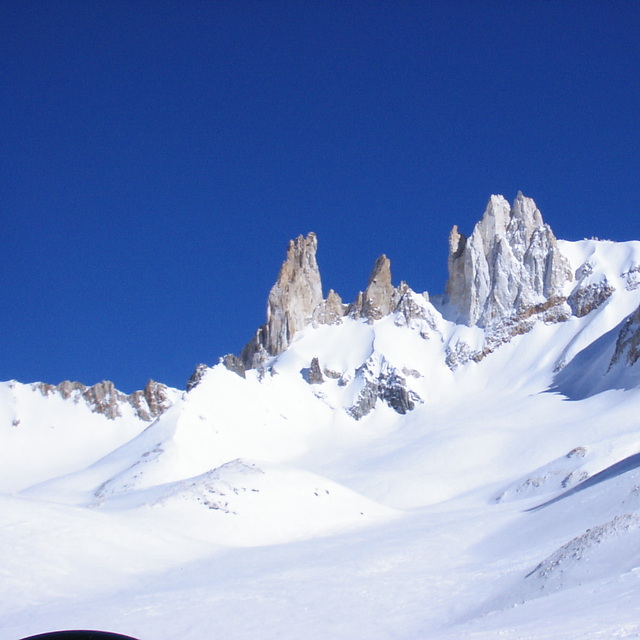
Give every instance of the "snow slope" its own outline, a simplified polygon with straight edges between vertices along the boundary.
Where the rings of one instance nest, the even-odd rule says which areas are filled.
[[[565,638],[640,637],[640,470],[633,457],[640,452],[638,364],[610,368],[619,332],[640,301],[640,243],[585,242],[558,242],[576,277],[565,286],[568,300],[596,300],[589,311],[555,323],[536,322],[532,330],[514,337],[479,359],[446,364],[452,349],[481,350],[487,332],[448,321],[435,303],[421,300],[433,320],[428,327],[408,324],[393,314],[371,323],[350,318],[337,325],[309,326],[297,334],[288,349],[243,378],[220,364],[208,370],[198,385],[144,429],[129,416],[109,422],[56,398],[31,399],[29,388],[7,382],[0,389],[0,432],[3,460],[0,532],[0,640],[8,640],[58,628],[102,628],[148,640],[176,638],[403,638]],[[399,380],[416,405],[404,414],[379,395],[372,410],[356,420],[351,409],[374,382]],[[309,384],[307,373],[316,357],[325,375],[321,383]],[[13,426],[18,404],[22,421]]]

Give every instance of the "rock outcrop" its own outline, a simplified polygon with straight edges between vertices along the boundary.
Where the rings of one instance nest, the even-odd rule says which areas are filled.
[[[608,300],[616,289],[610,285],[605,277],[599,282],[577,287],[568,298],[567,301],[573,313],[576,317],[583,317],[599,307]]]
[[[406,378],[398,369],[394,367],[380,354],[375,353],[356,370],[353,382],[360,380],[361,389],[354,403],[347,409],[347,413],[358,421],[372,411],[379,399],[399,414],[403,415],[415,408],[422,400],[417,394],[407,388]]]
[[[322,384],[324,381],[324,377],[317,357],[313,357],[309,368],[303,369],[302,374],[305,379],[308,383],[313,385]]]
[[[220,362],[229,370],[243,378],[247,377],[245,376],[246,370],[244,364],[240,358],[232,354],[227,354],[220,359]]]
[[[321,280],[316,259],[317,243],[316,235],[311,232],[305,237],[301,236],[289,242],[286,259],[282,265],[276,282],[269,294],[267,308],[267,322],[259,329],[254,337],[244,348],[241,358],[246,368],[254,368],[264,360],[265,355],[277,355],[287,348],[296,332],[308,325],[313,320],[313,312],[323,301]]]
[[[137,391],[128,396],[127,400],[134,408],[137,414],[142,420],[151,421],[166,411],[172,404],[172,402],[167,392],[168,388],[163,384],[150,380],[142,391]]]
[[[536,322],[554,323],[566,320],[572,314],[583,315],[604,302],[613,290],[606,284],[593,286],[585,280],[583,288],[577,289],[568,304],[563,292],[565,283],[573,278],[569,262],[560,251],[554,234],[544,222],[533,200],[518,193],[512,207],[502,196],[492,196],[481,220],[468,239],[454,227],[450,235],[449,272],[445,298],[455,320],[486,329],[484,346],[474,349],[460,341],[447,347],[447,364],[453,369],[471,360],[478,362],[505,342],[532,329]],[[323,300],[320,276],[316,260],[317,238],[310,232],[306,238],[301,236],[289,243],[286,259],[268,298],[267,321],[243,350],[239,360],[245,369],[267,370],[266,360],[281,353],[290,345],[295,334],[308,325],[339,324],[347,317],[372,323],[393,314],[395,324],[419,331],[423,339],[442,334],[438,327],[438,315],[425,293],[419,296],[403,282],[397,287],[393,287],[389,260],[384,254],[376,260],[366,288],[349,306],[332,289]],[[224,365],[242,375],[237,362],[227,358]]]
[[[356,300],[349,308],[349,315],[354,318],[365,318],[370,323],[390,314],[395,307],[394,300],[396,292],[391,281],[390,261],[384,254],[376,260],[369,278],[368,284],[364,292],[359,294]]]
[[[314,233],[309,233],[306,238],[301,236],[289,243],[286,259],[282,266],[277,280],[269,294],[267,310],[267,322],[260,327],[252,339],[244,348],[239,357],[227,355],[220,361],[229,369],[244,377],[246,369],[266,370],[265,363],[270,357],[279,355],[288,347],[297,332],[309,325],[315,326],[340,324],[346,316],[352,319],[361,319],[371,323],[395,313],[395,324],[419,331],[423,338],[428,339],[432,333],[438,331],[433,309],[426,294],[417,295],[404,281],[396,289],[392,283],[390,261],[384,254],[376,260],[364,292],[360,292],[354,302],[347,306],[334,290],[329,290],[326,300],[322,298],[321,280],[316,260],[317,240]],[[187,391],[198,383],[195,378],[189,381]]]
[[[464,322],[471,326],[489,327],[513,315],[522,315],[552,299],[563,305],[562,288],[572,277],[569,261],[559,252],[556,239],[549,226],[543,223],[542,217],[533,200],[518,193],[512,208],[502,196],[491,196],[482,219],[468,239],[454,227],[450,235],[449,274],[446,290],[448,301]]]
[[[417,294],[404,282],[402,282],[396,289],[394,295],[394,324],[397,326],[404,326],[411,329],[419,331],[422,338],[429,339],[432,333],[439,333],[437,323],[433,312],[434,310],[430,304],[428,295],[426,292],[422,294]]]
[[[188,392],[199,385],[209,368],[205,363],[199,363],[190,377],[187,381],[186,386],[186,391]]]
[[[627,365],[632,366],[637,362],[640,357],[640,306],[627,319],[618,336],[614,353],[609,366],[609,370],[618,362],[623,359]]]
[[[341,297],[332,289],[328,293],[326,300],[323,300],[315,309],[312,316],[314,326],[323,325],[323,324],[330,325],[339,324],[346,313],[348,308],[342,301]]]
[[[160,415],[172,405],[168,387],[149,379],[145,388],[128,395],[117,390],[111,381],[104,381],[88,387],[78,382],[64,381],[56,385],[41,383],[34,383],[32,387],[40,391],[43,395],[58,394],[66,400],[71,399],[74,403],[83,400],[90,407],[93,412],[101,414],[112,420],[122,415],[121,411],[122,405],[130,405],[141,420],[150,422]]]

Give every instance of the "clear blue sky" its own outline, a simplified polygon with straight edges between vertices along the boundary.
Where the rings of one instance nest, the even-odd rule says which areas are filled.
[[[633,1],[438,2],[418,1],[232,1],[4,0],[0,4],[0,165],[1,247],[0,379],[57,382],[69,378],[89,384],[108,378],[127,393],[143,386],[150,377],[181,388],[198,362],[215,363],[223,353],[238,352],[264,319],[267,295],[283,259],[288,239],[312,230],[320,237],[318,257],[325,289],[334,288],[349,302],[362,287],[378,254],[390,256],[395,283],[405,279],[415,290],[442,293],[446,277],[447,235],[454,222],[469,234],[492,192],[513,199],[519,189],[534,198],[558,237],[569,239],[596,236],[618,240],[640,239],[640,3]]]

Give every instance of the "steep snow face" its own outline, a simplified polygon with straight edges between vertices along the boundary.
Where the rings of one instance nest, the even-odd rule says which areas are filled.
[[[555,237],[549,226],[543,223],[542,217],[533,200],[518,193],[512,208],[502,196],[492,196],[482,218],[468,239],[454,227],[450,235],[449,279],[446,290],[450,304],[469,325],[489,326],[514,314],[522,314],[536,305],[557,299],[566,281],[573,278],[568,261],[559,251]]]

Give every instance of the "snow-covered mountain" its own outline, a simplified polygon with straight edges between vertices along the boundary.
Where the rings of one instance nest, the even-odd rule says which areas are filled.
[[[141,638],[461,638],[565,638],[640,637],[640,433],[636,424],[640,391],[640,242],[558,241],[533,201],[519,193],[512,205],[495,195],[468,239],[454,226],[449,241],[449,280],[441,297],[415,292],[404,282],[394,285],[388,257],[377,258],[365,289],[348,305],[331,289],[325,299],[316,257],[319,242],[313,233],[290,242],[285,261],[268,298],[267,320],[238,355],[227,354],[213,367],[199,365],[183,393],[155,384],[127,398],[105,383],[96,386],[5,383],[0,384],[2,592],[0,640],[61,628],[107,628]]]

